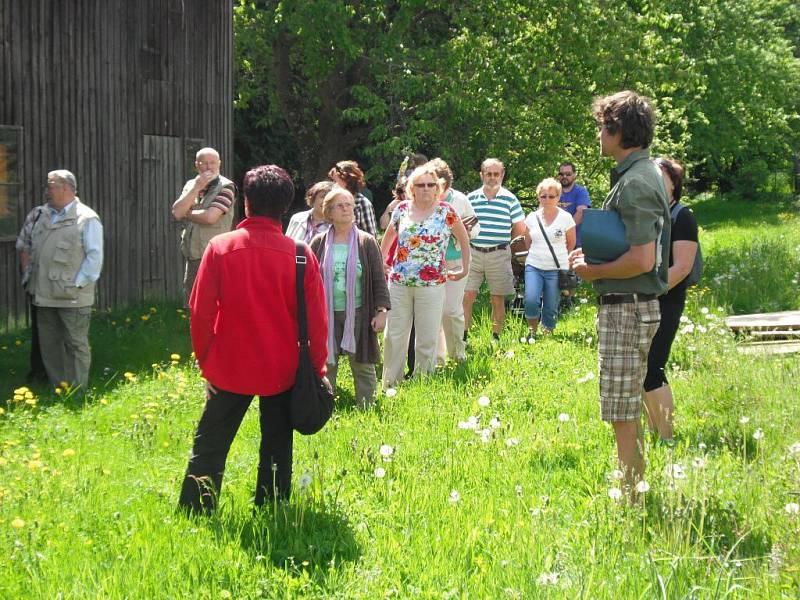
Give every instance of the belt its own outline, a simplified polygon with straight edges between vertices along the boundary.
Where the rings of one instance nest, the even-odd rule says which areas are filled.
[[[598,297],[598,305],[609,305],[639,302],[645,302],[657,299],[656,294],[627,293],[629,294],[606,294]]]
[[[482,247],[476,246],[471,244],[471,248],[479,252],[484,253],[488,253],[505,249],[509,246],[508,242],[503,244],[499,244],[494,246],[486,247]]]

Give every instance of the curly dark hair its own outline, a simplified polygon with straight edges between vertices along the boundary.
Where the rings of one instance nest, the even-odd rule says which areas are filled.
[[[254,216],[263,216],[278,219],[284,214],[293,201],[295,193],[295,189],[290,176],[284,169],[275,164],[258,166],[248,171],[245,175],[243,183],[243,193],[249,205],[249,215]]]
[[[333,180],[335,174],[342,179],[346,188],[355,197],[365,186],[364,174],[355,160],[338,161],[335,166],[328,172],[328,177]]]
[[[666,172],[670,179],[673,185],[672,199],[676,202],[680,200],[682,193],[682,186],[685,174],[684,168],[679,161],[673,159],[662,157],[654,159],[654,162],[658,167]]]
[[[653,139],[655,123],[655,112],[650,100],[632,91],[626,90],[609,96],[596,98],[593,105],[593,113],[598,126],[604,128],[612,135],[621,132],[620,144],[622,148],[649,147]]]

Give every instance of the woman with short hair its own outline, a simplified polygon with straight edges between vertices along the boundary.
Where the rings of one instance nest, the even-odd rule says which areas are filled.
[[[330,226],[323,214],[322,203],[324,198],[334,185],[333,181],[321,181],[316,183],[307,190],[305,198],[309,210],[297,212],[291,218],[287,226],[286,235],[295,240],[309,243],[315,235],[326,232]]]
[[[526,240],[530,247],[526,261],[525,272],[525,314],[529,327],[528,342],[533,341],[541,318],[542,334],[549,334],[556,326],[558,317],[561,292],[559,288],[559,270],[568,270],[568,253],[575,247],[576,227],[573,217],[559,206],[562,187],[560,183],[551,177],[540,182],[537,187],[540,208],[528,215],[524,221],[527,227]]]
[[[415,350],[416,358],[414,376],[432,372],[435,367],[437,344],[445,296],[444,283],[449,280],[460,280],[468,274],[470,261],[469,238],[466,229],[451,205],[440,201],[443,185],[433,166],[427,164],[415,169],[409,177],[406,189],[407,200],[398,204],[392,215],[381,245],[384,261],[390,260],[389,289],[393,309],[389,315],[385,334],[384,361],[382,380],[383,389],[387,389],[403,378],[403,371],[412,323],[416,332]],[[444,254],[452,234],[462,247],[461,269],[448,271]],[[394,255],[390,257],[389,252],[396,239],[397,245]]]
[[[191,456],[180,494],[179,505],[191,513],[210,512],[216,507],[221,488],[227,455],[232,442],[254,396],[259,396],[261,437],[255,496],[255,505],[259,506],[275,498],[288,499],[291,486],[293,434],[289,413],[289,404],[299,362],[296,284],[296,243],[282,234],[280,218],[294,199],[294,185],[285,170],[275,165],[263,165],[246,172],[243,188],[246,219],[232,231],[213,237],[203,256],[189,303],[192,346],[206,384],[206,403],[195,434]],[[305,297],[311,362],[320,377],[325,375],[328,322],[322,281],[316,257],[306,245],[305,250],[306,263],[303,286]]]
[[[374,400],[376,383],[375,364],[380,361],[380,351],[377,334],[385,329],[387,313],[391,307],[380,250],[374,237],[358,229],[355,223],[353,195],[346,189],[335,186],[326,195],[323,201],[324,216],[333,225],[326,233],[317,235],[311,242],[311,247],[321,266],[330,325],[328,333],[328,375],[331,385],[335,387],[340,354],[347,353],[354,381],[356,405],[363,410],[370,407]]]
[[[648,355],[647,371],[644,382],[645,404],[650,430],[658,433],[660,439],[669,445],[673,443],[673,420],[674,402],[671,388],[665,373],[666,365],[685,305],[687,290],[686,278],[692,270],[698,248],[698,226],[692,211],[686,206],[677,212],[671,227],[668,278],[669,291],[658,298],[661,314],[660,324],[652,341]],[[684,174],[684,169],[678,161],[666,158],[658,158],[654,161],[662,173],[671,213],[681,197]]]

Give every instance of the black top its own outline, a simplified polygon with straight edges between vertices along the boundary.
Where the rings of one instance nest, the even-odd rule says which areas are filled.
[[[672,244],[676,241],[689,241],[698,242],[698,226],[695,218],[692,212],[688,207],[684,207],[678,213],[674,223],[672,226],[671,235],[669,261],[669,266],[672,267],[674,263],[673,250]],[[686,278],[671,289],[668,295],[680,292],[685,294],[686,288]]]

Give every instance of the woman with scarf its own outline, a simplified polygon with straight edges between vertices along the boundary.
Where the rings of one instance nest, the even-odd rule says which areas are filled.
[[[347,189],[336,186],[323,199],[323,215],[332,224],[328,231],[314,237],[310,246],[320,263],[328,311],[328,379],[335,388],[339,356],[342,352],[348,355],[355,385],[355,400],[358,408],[367,409],[374,402],[376,383],[375,364],[381,360],[377,334],[385,328],[387,313],[391,306],[379,247],[374,237],[355,226],[355,199]]]

